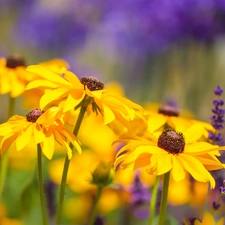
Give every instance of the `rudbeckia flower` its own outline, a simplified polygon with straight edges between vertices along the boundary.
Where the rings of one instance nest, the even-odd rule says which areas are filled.
[[[26,85],[27,85],[27,79],[30,75],[30,73],[29,72],[25,70],[25,62],[23,58],[17,55],[13,55],[13,56],[7,58],[1,58],[0,61],[0,94],[5,94],[9,93],[12,98],[18,97],[24,90]]]
[[[40,99],[44,94],[47,90],[43,88],[38,88],[30,90],[25,90],[22,94],[21,96],[23,101],[22,103],[25,108],[31,108],[31,109],[35,108],[39,105]],[[61,59],[53,59],[48,61],[40,63],[39,65],[40,65],[47,68],[52,71],[59,74],[61,67],[65,67],[68,68],[69,66],[67,62]],[[40,79],[42,78],[38,75],[33,73],[29,73],[30,75],[27,79],[26,84],[27,86],[28,82],[38,79]]]
[[[72,109],[76,109],[80,107],[84,102],[92,107],[92,111],[93,111],[97,114],[99,113],[104,115],[104,124],[108,124],[114,120],[117,119],[124,124],[125,124],[129,121],[134,119],[136,113],[143,113],[144,111],[142,107],[123,97],[107,94],[106,90],[104,90],[104,84],[100,81],[93,77],[83,77],[79,79],[75,74],[62,68],[62,77],[55,73],[39,65],[34,65],[27,68],[28,72],[36,73],[46,80],[37,80],[29,83],[26,89],[31,89],[35,88],[44,87],[51,90],[47,91],[43,96],[40,101],[40,108],[44,109],[50,105],[54,105],[58,104],[62,101],[66,101],[65,102],[63,110],[64,113]]]
[[[202,132],[203,126],[199,124],[195,124],[181,132],[170,129],[163,131],[158,137],[153,134],[151,135],[151,139],[141,138],[134,140],[128,140],[126,145],[117,153],[117,158],[115,162],[115,167],[120,166],[123,168],[128,168],[135,169],[145,167],[150,175],[161,175],[171,171],[172,178],[177,182],[183,180],[185,177],[185,170],[196,180],[202,182],[210,182],[212,188],[215,188],[215,181],[208,170],[212,170],[224,168],[224,165],[214,156],[215,150],[225,150],[225,147],[218,147],[206,142],[199,142]]]
[[[165,126],[168,126],[176,130],[182,130],[186,129],[192,125],[198,123],[205,127],[202,131],[202,138],[207,139],[209,134],[209,131],[214,132],[215,132],[215,130],[211,124],[201,121],[195,120],[193,119],[180,116],[179,111],[178,109],[173,106],[167,105],[159,107],[158,108],[158,112],[152,111],[147,111],[148,131],[150,132],[154,132],[159,130],[163,130]]]
[[[23,57],[20,56],[16,54],[12,55],[7,58],[0,58],[0,94],[5,94],[9,93],[12,98],[15,98],[19,96],[24,92],[25,88],[28,83],[29,82],[38,78],[39,76],[36,75],[27,71],[26,70],[26,63]],[[64,67],[68,67],[68,65],[66,61],[59,59],[55,59],[44,62],[43,62],[39,64],[53,71],[55,71],[60,70],[57,68],[64,66]]]
[[[75,136],[69,130],[65,129],[62,122],[58,119],[55,120],[54,109],[49,109],[48,111],[44,112],[39,109],[35,109],[26,115],[26,117],[16,115],[12,117],[6,122],[0,125],[0,134],[3,138],[1,139],[0,146],[0,153],[3,154],[9,147],[15,141],[16,150],[19,151],[25,148],[29,143],[33,143],[35,145],[40,144],[43,153],[48,159],[52,159],[54,151],[55,141],[66,148],[69,159],[72,157],[72,150],[67,140],[76,148],[79,153],[81,153],[81,149]]]

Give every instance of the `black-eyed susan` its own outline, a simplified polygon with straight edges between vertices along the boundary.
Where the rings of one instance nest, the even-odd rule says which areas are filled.
[[[26,63],[25,59],[21,56],[17,54],[13,54],[7,58],[0,58],[0,94],[5,94],[9,93],[12,98],[15,98],[19,96],[23,93],[28,82],[34,80],[38,77],[37,74],[35,74],[31,73],[26,70]],[[54,59],[44,62],[40,63],[40,65],[44,66],[53,71],[57,71],[59,67],[63,67],[61,66],[68,67],[68,63],[66,61],[59,59]]]
[[[161,131],[166,127],[170,127],[177,130],[182,130],[186,129],[192,125],[198,123],[204,126],[204,128],[202,131],[202,138],[207,139],[208,137],[209,131],[214,132],[215,132],[215,130],[211,124],[203,121],[195,120],[189,115],[188,116],[184,113],[180,117],[180,113],[178,109],[178,108],[171,105],[166,105],[164,106],[157,106],[157,111],[151,111],[147,110],[147,114],[148,128],[149,132]]]
[[[44,109],[50,105],[55,104],[55,105],[62,101],[65,101],[63,112],[69,111],[70,109],[79,108],[83,103],[88,104],[95,113],[99,113],[104,115],[104,124],[108,124],[116,119],[125,124],[129,121],[134,119],[136,112],[143,113],[144,111],[142,107],[123,97],[119,96],[115,96],[107,93],[102,82],[97,79],[93,77],[83,77],[79,79],[75,74],[62,68],[62,77],[55,73],[39,65],[34,65],[27,68],[28,72],[36,73],[46,80],[37,80],[29,83],[26,89],[31,89],[35,88],[44,87],[52,90],[46,92],[43,96],[40,101],[40,108]]]
[[[190,127],[180,132],[170,129],[164,131],[156,137],[156,133],[151,135],[151,140],[144,138],[136,140],[128,140],[126,145],[118,152],[115,164],[116,168],[119,164],[122,168],[129,168],[133,169],[145,167],[150,175],[161,175],[171,171],[172,178],[176,181],[182,181],[185,177],[185,171],[192,175],[193,178],[201,182],[210,182],[212,188],[215,188],[215,180],[207,170],[212,170],[224,168],[224,166],[214,155],[217,150],[225,150],[225,147],[218,147],[206,142],[200,142],[198,141],[202,135],[202,131],[205,127],[200,124],[195,124]]]
[[[76,137],[73,134],[73,133],[66,129],[60,119],[56,119],[55,116],[54,107],[45,112],[38,109],[36,109],[28,113],[25,117],[16,115],[12,117],[6,122],[0,125],[0,134],[3,138],[1,139],[0,146],[0,153],[3,154],[9,147],[15,141],[16,150],[19,151],[26,147],[30,143],[36,145],[40,144],[43,153],[48,159],[52,159],[54,151],[55,141],[66,148],[69,159],[72,157],[72,150],[68,142],[69,141],[76,148],[79,153],[81,153],[81,149]]]
[[[24,90],[26,85],[27,85],[27,80],[30,75],[30,73],[29,72],[25,70],[26,66],[25,59],[18,55],[13,55],[7,58],[1,58],[0,61],[0,94],[5,94],[9,93],[12,98],[18,97]]]
[[[25,90],[22,94],[21,96],[23,101],[22,102],[23,106],[26,108],[32,108],[30,109],[36,108],[39,104],[41,98],[47,90],[44,88],[40,88],[40,87],[35,89],[29,90]],[[53,60],[46,61],[39,64],[40,65],[47,68],[52,71],[60,75],[61,66],[62,67],[64,67],[69,68],[69,64],[64,60],[60,59],[51,59]],[[29,73],[30,75],[31,76],[27,77],[26,84],[27,86],[28,82],[38,79],[40,79],[42,78],[38,75],[33,73]]]

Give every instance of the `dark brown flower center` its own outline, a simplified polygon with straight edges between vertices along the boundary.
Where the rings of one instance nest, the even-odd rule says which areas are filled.
[[[159,107],[158,113],[163,114],[169,116],[177,116],[175,117],[179,116],[179,112],[176,108],[172,106],[167,105],[165,106],[164,106],[160,108]]]
[[[6,63],[6,67],[11,68],[15,68],[19,66],[25,66],[25,62],[24,58],[16,54],[14,55],[13,55],[7,58]]]
[[[80,80],[83,85],[86,86],[87,86],[87,88],[91,91],[102,90],[104,87],[104,83],[100,81],[94,77],[82,77]]]
[[[159,147],[172,154],[178,154],[183,152],[185,145],[185,141],[182,133],[177,132],[174,130],[166,130],[159,136],[158,143],[158,147]]]
[[[32,112],[27,113],[26,118],[28,122],[32,122],[35,123],[38,118],[45,112],[43,111],[39,110],[41,109],[36,109],[34,110],[30,111]]]

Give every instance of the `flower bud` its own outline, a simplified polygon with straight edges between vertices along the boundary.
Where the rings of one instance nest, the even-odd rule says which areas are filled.
[[[91,183],[96,185],[100,187],[104,187],[108,185],[113,181],[114,177],[114,171],[112,167],[111,163],[106,162],[102,161],[101,160],[92,174],[92,179]]]

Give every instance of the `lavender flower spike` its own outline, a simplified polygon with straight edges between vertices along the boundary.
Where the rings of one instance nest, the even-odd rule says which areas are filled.
[[[224,119],[225,109],[221,108],[224,104],[224,100],[220,99],[220,98],[223,93],[223,89],[219,86],[217,86],[217,87],[214,91],[214,92],[217,97],[218,98],[213,101],[214,109],[213,107],[212,111],[213,114],[211,118],[211,122],[212,126],[218,131],[216,133],[210,132],[208,138],[212,140],[212,142],[220,145],[223,140],[221,133],[218,132],[225,127],[223,125],[225,121]]]

